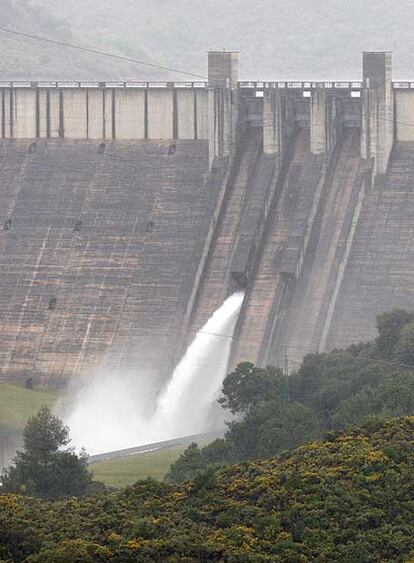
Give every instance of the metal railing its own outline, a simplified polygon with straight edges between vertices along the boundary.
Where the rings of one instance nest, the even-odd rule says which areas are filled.
[[[178,88],[182,89],[201,88],[208,88],[208,82],[161,82],[137,81],[131,80],[129,81],[110,81],[102,82],[80,81],[40,81],[36,82],[24,81],[0,81],[0,88],[44,88],[48,89],[59,88],[72,88],[77,89],[81,88],[96,89],[104,89],[143,88],[154,88],[171,89]]]
[[[392,83],[394,89],[414,89],[414,82],[408,81],[397,81]]]
[[[329,89],[333,88],[340,89],[361,89],[363,84],[362,81],[342,81],[338,82],[328,81],[321,81],[317,82],[313,81],[279,81],[275,82],[257,81],[241,81],[239,84],[239,88],[248,88],[259,89],[274,88],[306,89],[311,89],[320,88]]]
[[[93,89],[127,89],[132,88],[147,89],[151,88],[164,89],[188,89],[199,88],[204,89],[208,88],[209,83],[205,81],[189,82],[167,82],[145,81],[125,80],[127,81],[107,81],[103,82],[89,81],[0,81],[0,88],[39,88],[52,89],[56,88]],[[252,89],[261,90],[270,88],[307,90],[319,88],[326,89],[338,89],[359,90],[363,88],[363,81],[239,81],[237,86],[241,89]],[[414,89],[414,81],[393,81],[392,85],[394,89]]]

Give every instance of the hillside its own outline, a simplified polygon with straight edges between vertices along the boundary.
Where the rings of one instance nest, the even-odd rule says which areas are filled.
[[[0,80],[100,80],[124,78],[139,75],[143,68],[131,63],[121,62],[112,59],[11,35],[0,33]],[[33,0],[0,0],[0,21],[2,27],[95,49],[110,48],[114,54],[126,55],[115,45],[97,41],[89,41],[73,29],[70,18],[65,19],[58,9],[54,15],[49,11],[47,2],[43,7]],[[148,61],[148,56],[136,45],[129,56]],[[161,76],[150,69],[144,69],[142,76],[151,78]]]
[[[323,443],[312,443],[274,459],[248,462],[229,467],[218,474],[208,473],[194,481],[177,486],[142,481],[122,492],[52,503],[18,496],[0,496],[0,559],[49,563],[60,561],[82,562],[107,561],[255,561],[294,562],[319,561],[342,562],[407,561],[413,559],[414,509],[412,498],[414,482],[414,417],[407,417],[330,436]]]
[[[411,55],[414,45],[411,23],[414,17],[414,4],[408,0],[395,3],[390,0],[368,0],[362,3],[357,0],[349,0],[345,3],[340,0],[306,2],[302,0],[260,0],[256,2],[237,0],[232,2],[192,0],[137,2],[133,0],[74,0],[67,2],[60,0],[33,0],[70,22],[78,35],[91,42],[99,41],[111,47],[121,48],[125,52],[133,52],[137,47],[142,48],[155,60],[195,72],[206,73],[206,50],[211,49],[239,49],[242,53],[241,75],[245,79],[359,79],[361,54],[362,50],[393,50],[396,78],[410,78],[413,74]]]

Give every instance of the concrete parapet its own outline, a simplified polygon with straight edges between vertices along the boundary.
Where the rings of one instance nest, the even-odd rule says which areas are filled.
[[[210,163],[216,158],[228,157],[233,151],[238,112],[237,101],[237,91],[227,87],[193,87],[190,83],[189,87],[155,87],[149,86],[133,88],[60,87],[46,88],[36,86],[0,87],[0,137],[19,139],[44,138],[91,139],[141,140],[145,139],[160,140],[209,140],[210,152]]]
[[[158,87],[126,88],[68,88],[12,87],[0,87],[0,137],[5,138],[25,139],[35,138],[100,139],[138,140],[147,138],[165,140],[176,138],[186,140],[196,139],[204,140],[209,138],[208,113],[208,88],[168,88]],[[221,104],[217,108],[221,113],[216,119],[223,118],[228,106]],[[228,104],[229,97],[223,96]]]

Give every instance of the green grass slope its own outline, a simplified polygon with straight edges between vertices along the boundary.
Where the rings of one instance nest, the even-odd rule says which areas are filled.
[[[52,408],[58,399],[59,395],[55,390],[26,389],[23,385],[0,383],[0,427],[7,427],[22,430],[28,418],[36,413],[42,405],[47,405]]]
[[[311,443],[274,459],[242,463],[225,469],[217,475],[206,474],[195,481],[176,486],[152,482],[141,482],[120,492],[104,493],[94,497],[53,502],[10,495],[0,496],[0,559],[48,563],[109,561],[113,562],[162,561],[186,562],[213,561],[254,562],[258,561],[289,562],[325,561],[334,562],[392,562],[414,560],[414,510],[414,417],[408,417],[332,435],[323,443]]]
[[[138,480],[152,478],[159,481],[163,480],[172,463],[175,462],[184,451],[185,447],[170,449],[153,452],[105,461],[98,462],[90,464],[90,469],[94,475],[94,479],[103,482],[107,485],[114,487],[124,487],[132,484]]]

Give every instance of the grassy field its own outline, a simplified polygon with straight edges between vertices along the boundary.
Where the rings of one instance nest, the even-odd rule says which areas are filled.
[[[123,487],[133,483],[138,480],[150,477],[162,481],[170,466],[184,451],[185,447],[178,447],[174,449],[165,450],[90,464],[93,472],[96,480],[102,481],[108,485],[116,487]],[[59,398],[59,392],[51,390],[26,389],[23,385],[0,383],[0,430],[6,431],[19,432],[23,429],[28,418],[36,413],[42,405],[54,406]]]
[[[51,407],[55,404],[58,399],[59,395],[57,391],[36,389],[28,390],[23,385],[0,383],[0,426],[18,429],[23,428],[28,418],[37,412],[41,406],[45,404]]]
[[[106,484],[115,487],[124,487],[138,480],[150,477],[160,481],[162,480],[168,471],[170,466],[181,454],[186,447],[180,447],[175,449],[162,450],[157,452],[153,452],[105,461],[94,463],[89,466],[92,471],[96,480],[102,481]]]

